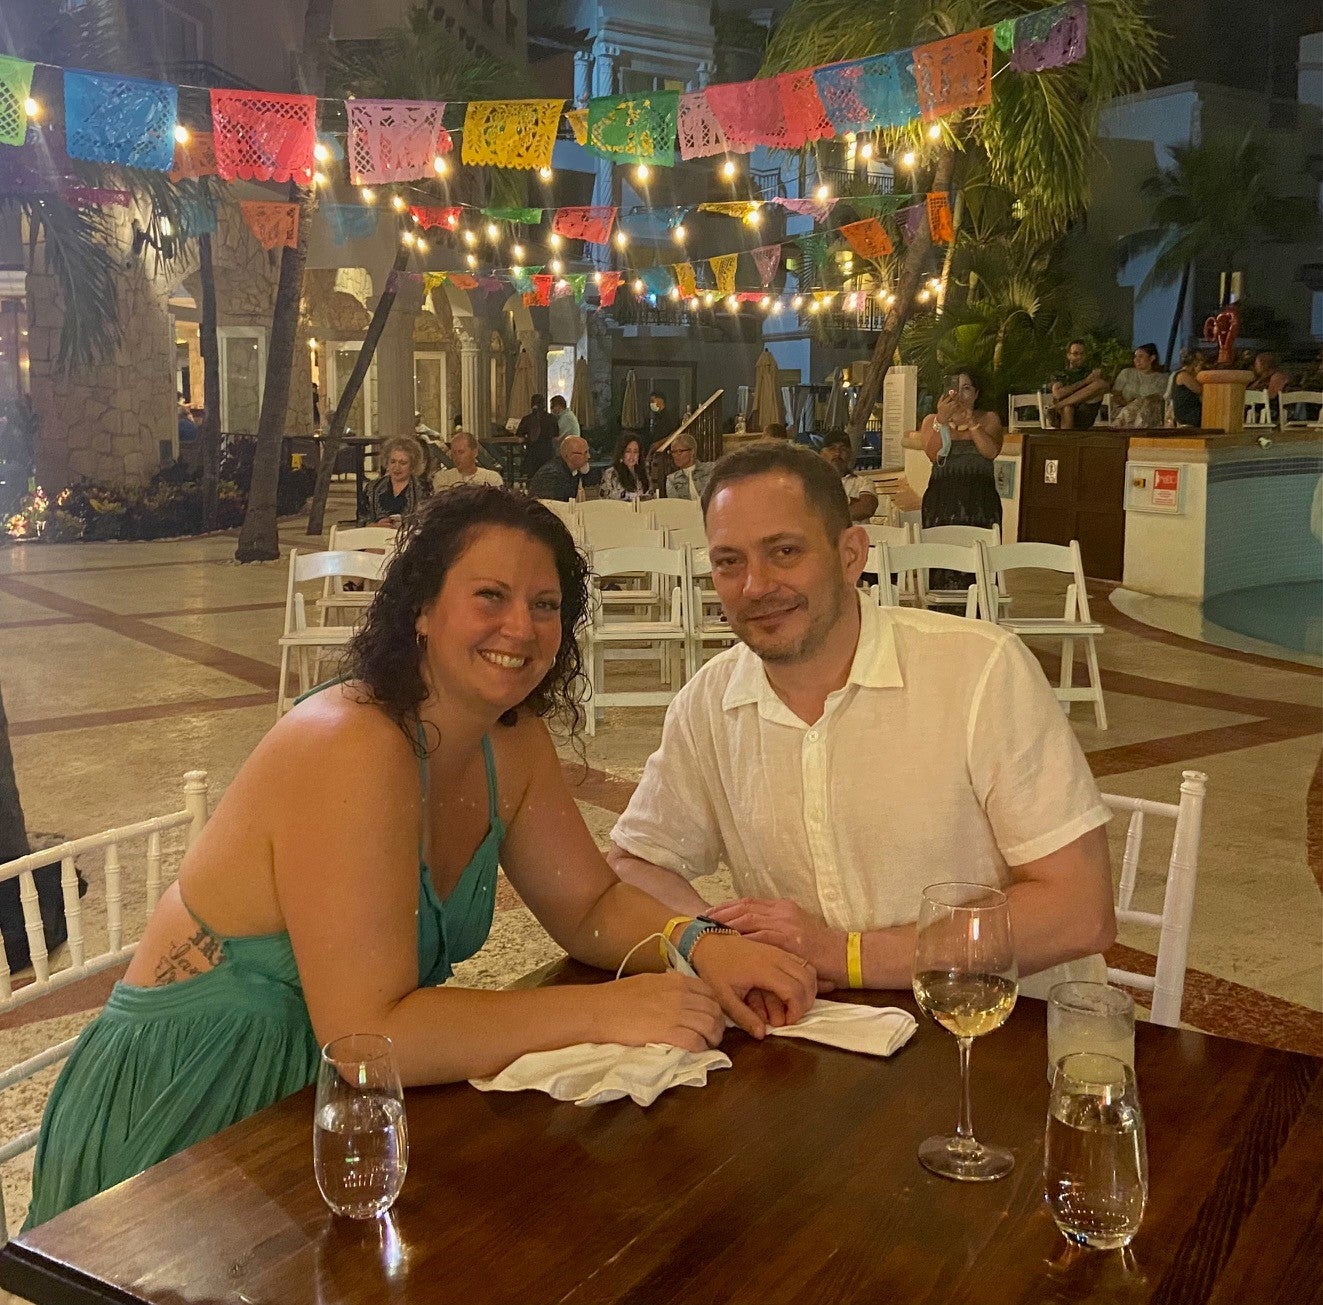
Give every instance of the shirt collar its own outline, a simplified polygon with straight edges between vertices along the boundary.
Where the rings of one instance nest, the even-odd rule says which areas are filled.
[[[858,599],[861,615],[860,635],[846,685],[864,688],[902,688],[904,684],[898,661],[894,629],[888,609],[879,608],[863,590],[858,590]],[[782,719],[787,710],[768,680],[763,663],[746,645],[740,645],[736,665],[722,698],[722,708],[727,711],[756,702],[763,717]]]

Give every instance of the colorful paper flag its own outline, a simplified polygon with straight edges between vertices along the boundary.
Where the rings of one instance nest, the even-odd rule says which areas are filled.
[[[449,282],[457,289],[467,292],[477,290],[480,284],[479,278],[466,273],[449,273]]]
[[[687,261],[673,265],[675,280],[683,296],[687,298],[693,297],[697,292],[696,276],[694,266]]]
[[[770,284],[779,269],[781,260],[781,250],[779,245],[774,244],[756,248],[750,251],[760,278],[760,284],[766,287]]]
[[[818,92],[811,68],[782,73],[774,78],[780,99],[784,125],[780,138],[780,148],[799,149],[810,142],[834,136],[834,130]]]
[[[897,210],[896,216],[907,243],[913,243],[923,228],[927,215],[926,204],[913,204]]]
[[[583,206],[579,207],[563,207],[557,210],[552,222],[552,231],[567,239],[577,239],[596,244],[605,244],[609,241],[618,210],[615,206]]]
[[[831,198],[823,200],[813,199],[774,197],[771,202],[784,208],[789,212],[799,215],[811,217],[814,222],[823,222],[829,216],[837,201]]]
[[[991,99],[991,66],[993,30],[989,27],[918,46],[913,50],[914,72],[922,118],[928,121],[962,110],[987,105]]]
[[[421,228],[427,230],[439,227],[453,231],[458,229],[462,216],[462,206],[410,206],[409,211]]]
[[[707,104],[719,123],[727,140],[736,147],[748,150],[760,145],[772,146],[787,136],[785,113],[776,78],[762,78],[738,83],[712,84],[706,88]]]
[[[814,69],[814,79],[828,117],[837,134],[870,130],[880,127],[900,128],[920,114],[912,50],[904,50],[825,66]]]
[[[481,209],[482,214],[489,219],[527,225],[537,225],[542,221],[543,209],[530,207],[493,207]]]
[[[698,205],[699,211],[715,213],[719,215],[742,220],[747,220],[751,214],[758,212],[762,208],[763,200],[740,200],[736,201],[704,202]]]
[[[30,93],[35,65],[29,61],[6,55],[0,55],[0,143],[12,146],[22,146],[26,136],[28,121],[26,106]]]
[[[531,276],[536,304],[540,306],[549,306],[551,299],[551,294],[555,276],[545,273],[538,273]]]
[[[224,180],[292,181],[304,186],[311,185],[315,169],[314,150],[317,100],[312,96],[214,89],[210,93],[217,172]]]
[[[722,295],[728,295],[734,293],[738,261],[738,254],[733,253],[711,257],[708,261],[714,277],[714,283],[718,292]]]
[[[599,303],[603,307],[609,307],[614,304],[617,292],[622,280],[622,274],[618,271],[604,271],[598,274]]]
[[[931,239],[935,243],[950,243],[954,238],[952,213],[948,196],[945,192],[933,192],[926,195],[926,205]]]
[[[449,134],[442,131],[445,103],[414,100],[352,99],[345,104],[348,121],[348,155],[350,178],[354,184],[385,184],[433,176],[435,158],[451,148]]]
[[[894,248],[890,237],[876,217],[870,218],[840,227],[840,232],[855,253],[867,259],[877,259],[891,254]]]
[[[526,100],[470,101],[465,117],[461,157],[465,165],[486,165],[527,170],[550,167],[564,100]]]
[[[423,273],[423,282],[425,294],[429,295],[444,284],[450,276],[448,272],[440,271]]]
[[[264,249],[270,250],[282,245],[292,248],[297,246],[300,217],[299,204],[251,201],[240,201],[239,206],[243,219],[251,232]]]
[[[588,134],[588,111],[584,108],[565,111],[564,117],[570,126],[576,143],[581,146],[586,145]]]
[[[1084,58],[1087,51],[1087,7],[1083,0],[1069,0],[1050,8],[1023,15],[1015,21],[1013,47],[1010,58],[1010,67],[1017,72],[1036,73],[1068,65]]]
[[[217,165],[212,132],[198,132],[189,134],[187,141],[175,143],[172,166],[168,176],[171,181],[177,183],[182,180],[197,180],[203,177],[217,175]]]
[[[675,285],[675,279],[670,269],[665,266],[658,265],[642,269],[639,274],[649,294],[659,298],[669,293]]]
[[[706,157],[721,153],[747,152],[750,147],[733,145],[727,138],[715,114],[708,103],[705,89],[681,94],[678,107],[677,132],[681,158],[685,160]]]
[[[674,166],[679,93],[674,91],[654,91],[646,94],[623,98],[609,96],[590,99],[588,106],[588,136],[586,147],[593,154],[620,163],[641,163],[669,167]]]
[[[173,164],[177,118],[178,87],[166,83],[68,70],[64,74],[64,96],[66,147],[70,157],[168,173]]]

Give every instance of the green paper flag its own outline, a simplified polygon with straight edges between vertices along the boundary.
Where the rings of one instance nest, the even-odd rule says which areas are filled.
[[[589,100],[587,149],[592,153],[617,163],[643,163],[669,167],[674,166],[679,96],[677,91],[654,91],[632,97],[597,97]]]
[[[19,147],[24,143],[28,121],[26,102],[30,94],[34,64],[28,61],[0,54],[0,143]]]
[[[542,208],[514,207],[482,208],[483,216],[495,220],[530,225],[535,225],[541,223],[543,212]]]
[[[583,302],[587,280],[587,273],[571,274],[567,279],[571,287],[575,302],[580,304]]]
[[[1014,47],[1016,19],[1010,18],[999,21],[994,27],[994,43],[996,48],[1004,52],[1010,51]]]
[[[532,278],[535,274],[543,272],[543,265],[531,267],[515,268],[510,269],[509,278],[514,288],[521,293],[531,293],[534,289]]]

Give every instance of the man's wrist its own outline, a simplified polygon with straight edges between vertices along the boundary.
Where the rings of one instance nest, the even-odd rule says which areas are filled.
[[[848,932],[844,930],[825,929],[823,943],[819,949],[819,955],[811,959],[819,978],[830,981],[834,986],[842,988],[848,985],[847,964],[847,952]]]

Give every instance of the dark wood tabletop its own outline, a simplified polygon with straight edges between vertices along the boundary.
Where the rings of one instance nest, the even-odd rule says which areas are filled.
[[[1323,1302],[1323,1193],[1323,1063],[1310,1057],[1149,1025],[1137,1028],[1137,1072],[1148,1131],[1152,1191],[1143,1227],[1129,1252],[1084,1252],[1066,1244],[1043,1205],[1042,1162],[1047,1089],[1044,1005],[1025,999],[1002,1030],[977,1041],[973,1056],[974,1123],[979,1136],[1013,1148],[1018,1164],[1008,1180],[984,1185],[950,1183],[926,1173],[915,1158],[921,1140],[955,1126],[958,1087],[955,1039],[924,1019],[909,1046],[885,1060],[795,1041],[727,1035],[733,1068],[713,1073],[706,1087],[673,1089],[644,1111],[627,1100],[586,1109],[538,1093],[482,1094],[465,1085],[408,1091],[410,1170],[401,1198],[388,1218],[366,1225],[330,1216],[312,1178],[312,1090],[304,1091],[20,1237],[0,1251],[0,1284],[36,1302],[422,1302],[463,1305],[660,1305],[929,1303],[1159,1302],[1172,1305]],[[871,994],[866,999],[914,1008],[907,995]],[[563,981],[577,972],[564,964],[549,977]]]

